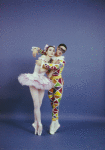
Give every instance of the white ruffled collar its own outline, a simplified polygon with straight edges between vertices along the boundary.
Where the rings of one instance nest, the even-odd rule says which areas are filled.
[[[65,57],[63,56],[57,56],[59,57],[53,56],[52,59],[55,60],[55,59],[60,60],[64,60]]]

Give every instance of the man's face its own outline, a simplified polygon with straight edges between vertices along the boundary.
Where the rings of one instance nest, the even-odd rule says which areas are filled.
[[[58,47],[57,48],[57,53],[56,51],[57,55],[57,56],[61,56],[62,54],[66,52],[66,48],[64,46],[60,46]]]

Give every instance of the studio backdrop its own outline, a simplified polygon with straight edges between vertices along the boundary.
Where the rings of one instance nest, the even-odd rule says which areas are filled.
[[[101,0],[100,1],[82,0],[47,0],[43,1],[35,0],[0,0],[0,16],[1,22],[0,26],[1,30],[0,51],[0,104],[1,116],[5,116],[8,115],[17,117],[33,115],[33,104],[31,96],[28,87],[20,85],[17,78],[22,73],[33,73],[35,62],[41,54],[39,54],[35,59],[32,55],[31,46],[37,46],[44,49],[45,44],[54,45],[57,47],[59,44],[63,43],[67,45],[67,52],[64,54],[66,63],[62,75],[64,82],[63,96],[60,105],[60,115],[64,115],[65,117],[76,116],[78,117],[83,116],[83,118],[87,116],[92,117],[102,118],[105,114],[105,2]],[[44,97],[43,102],[41,109],[42,116],[47,115],[51,115],[51,110],[50,101],[48,98],[47,90]]]

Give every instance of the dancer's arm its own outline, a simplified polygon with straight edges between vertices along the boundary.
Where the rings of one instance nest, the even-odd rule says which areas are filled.
[[[38,47],[32,47],[31,51],[32,50],[33,51],[32,55],[34,56],[32,57],[36,57],[36,53],[37,54],[41,53],[39,54],[44,55],[46,54],[45,51]]]
[[[61,68],[62,67],[64,67],[65,63],[65,61],[64,60],[60,60],[60,63],[59,64],[55,64],[42,62],[42,68],[44,68],[48,70],[57,70]]]
[[[37,60],[36,63],[37,65],[42,66],[42,68],[49,70],[56,70],[62,68],[60,67],[64,67],[65,63],[65,61],[63,60],[59,60],[59,64],[56,64],[43,62],[41,60]]]

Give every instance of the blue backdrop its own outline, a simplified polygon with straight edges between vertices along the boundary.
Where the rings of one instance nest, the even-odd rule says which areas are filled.
[[[31,114],[33,118],[33,105],[30,93],[28,87],[22,87],[18,82],[17,78],[19,74],[24,73],[32,73],[35,65],[35,61],[38,57],[34,58],[32,57],[31,46],[38,46],[44,48],[45,44],[54,45],[57,47],[60,43],[64,43],[68,46],[67,52],[63,55],[65,56],[66,64],[63,72],[64,86],[64,90],[63,95],[60,106],[60,115],[63,115],[65,117],[71,117],[75,116],[84,118],[89,116],[91,118],[94,116],[99,118],[102,117],[104,118],[105,112],[105,45],[105,1],[100,0],[95,1],[87,0],[47,0],[43,1],[39,0],[1,0],[0,3],[1,35],[0,48],[0,105],[1,114],[4,118],[8,114],[14,117],[21,117],[23,114],[25,118]],[[47,90],[43,100],[42,109],[41,107],[42,114],[51,115],[51,108],[49,100],[47,96]]]

